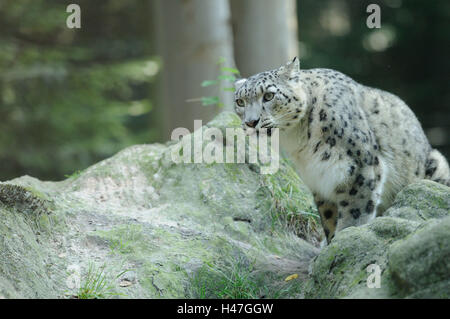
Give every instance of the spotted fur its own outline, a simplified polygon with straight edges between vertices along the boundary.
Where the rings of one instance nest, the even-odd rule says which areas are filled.
[[[257,130],[279,128],[281,146],[292,159],[301,178],[313,193],[321,218],[328,244],[337,232],[349,226],[363,225],[381,213],[391,204],[394,197],[404,186],[420,179],[427,178],[450,186],[450,172],[447,160],[437,151],[432,149],[416,117],[407,105],[397,96],[381,90],[362,85],[341,73],[330,69],[299,70],[299,60],[295,59],[279,69],[257,74],[247,79],[236,81],[236,113],[241,116],[244,127],[251,126]]]

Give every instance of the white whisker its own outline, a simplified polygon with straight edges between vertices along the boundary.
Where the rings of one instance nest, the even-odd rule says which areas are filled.
[[[281,115],[280,116],[273,119],[274,122],[284,119],[289,116],[296,114],[298,113],[296,111],[292,111]]]

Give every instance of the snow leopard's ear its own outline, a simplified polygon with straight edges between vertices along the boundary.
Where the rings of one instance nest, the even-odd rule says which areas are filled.
[[[300,63],[298,58],[296,57],[294,57],[294,59],[283,66],[279,69],[278,74],[281,75],[285,75],[289,77],[294,76],[300,69]]]
[[[241,78],[243,79],[239,79],[236,81],[234,83],[235,90],[237,90],[248,80],[245,78]]]

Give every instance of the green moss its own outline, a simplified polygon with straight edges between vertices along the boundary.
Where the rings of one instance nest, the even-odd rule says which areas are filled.
[[[216,116],[213,120],[207,123],[208,128],[209,127],[224,128],[237,128],[241,127],[241,120],[238,115],[232,112],[221,112],[220,114]]]
[[[400,218],[384,217],[377,218],[368,226],[370,230],[374,231],[376,235],[380,237],[389,241],[394,241],[405,237],[416,230],[420,225],[420,223],[412,221],[405,220]]]
[[[384,242],[379,240],[371,231],[367,232],[367,226],[361,227],[350,227],[337,234],[329,246],[324,249],[314,262],[311,278],[307,285],[306,298],[341,298],[347,296],[353,291],[365,286],[366,282],[362,279],[368,265],[373,263],[377,264],[383,269],[386,263],[384,257],[386,248]]]
[[[144,289],[154,298],[184,298],[184,291],[186,276],[182,271],[176,271],[174,266],[160,263],[157,264],[148,262],[142,266],[141,271],[142,275],[140,281]]]
[[[430,221],[426,225],[416,232],[408,237],[393,244],[389,251],[389,266],[394,279],[404,295],[415,293],[417,291],[427,289],[437,284],[450,280],[450,266],[448,262],[450,255],[450,216],[440,221]]]
[[[119,253],[124,254],[131,253],[137,250],[142,239],[142,225],[137,225],[129,224],[127,225],[121,225],[116,227],[109,231],[98,231],[97,234],[102,238],[108,240],[110,249],[114,253]]]
[[[432,181],[424,180],[421,182],[409,185],[402,190],[397,196],[391,208],[386,211],[384,215],[418,221],[428,220],[432,218],[442,218],[450,214],[450,195],[449,197],[450,188],[444,185]]]

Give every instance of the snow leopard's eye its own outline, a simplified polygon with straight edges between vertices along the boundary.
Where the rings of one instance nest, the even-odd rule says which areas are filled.
[[[241,107],[244,107],[245,105],[244,101],[241,99],[237,99],[236,102],[237,105]]]
[[[274,93],[270,92],[268,92],[264,94],[263,99],[266,103],[267,102],[273,99],[274,95]]]

